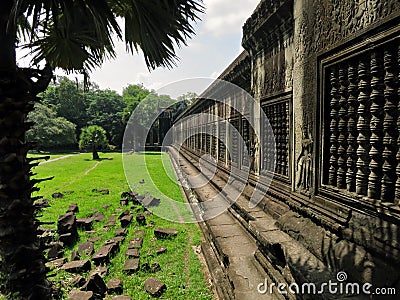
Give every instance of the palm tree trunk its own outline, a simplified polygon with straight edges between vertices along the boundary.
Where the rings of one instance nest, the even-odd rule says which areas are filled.
[[[3,0],[0,6],[0,273],[0,281],[1,291],[7,298],[28,299],[51,299],[51,292],[49,283],[46,278],[43,253],[40,248],[36,232],[38,227],[35,217],[35,211],[31,195],[34,183],[30,180],[31,166],[27,158],[27,152],[29,147],[25,141],[25,134],[30,125],[26,123],[26,116],[33,108],[33,102],[36,98],[37,92],[41,90],[31,79],[38,76],[40,72],[32,72],[26,76],[26,72],[17,68],[15,55],[16,35],[16,30],[7,25],[13,1]],[[47,74],[37,80],[41,86],[49,83]]]

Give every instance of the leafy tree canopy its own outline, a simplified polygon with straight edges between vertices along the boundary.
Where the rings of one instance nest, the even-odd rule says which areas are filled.
[[[28,121],[35,123],[30,130],[28,130],[26,135],[27,141],[36,143],[38,149],[64,148],[74,146],[76,145],[75,125],[62,117],[57,117],[57,113],[44,105],[37,103],[35,106],[35,110],[28,115]]]

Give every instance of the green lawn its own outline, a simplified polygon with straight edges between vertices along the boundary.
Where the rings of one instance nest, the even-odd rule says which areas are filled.
[[[132,154],[124,164],[133,164],[125,169],[134,174],[129,174],[131,184],[137,182],[135,189],[140,193],[149,192],[153,195],[161,198],[161,204],[157,212],[150,216],[146,216],[148,223],[154,223],[154,227],[139,226],[135,221],[129,228],[129,233],[119,252],[111,261],[108,274],[105,278],[106,283],[112,277],[120,277],[124,284],[124,294],[130,296],[134,299],[148,299],[152,298],[144,291],[144,283],[147,278],[153,276],[165,282],[167,289],[160,299],[212,299],[213,297],[205,282],[202,272],[202,267],[191,246],[199,245],[201,241],[201,234],[197,224],[183,224],[175,223],[156,216],[172,208],[162,196],[161,192],[178,202],[184,202],[179,186],[170,179],[162,169],[162,156],[149,153],[145,157],[146,164],[143,161],[143,154]],[[128,184],[125,177],[122,165],[122,158],[120,153],[104,153],[100,155],[101,159],[97,161],[91,160],[91,153],[86,154],[77,154],[64,159],[55,161],[40,165],[34,169],[37,178],[56,177],[52,180],[39,184],[40,189],[39,194],[50,200],[51,207],[44,210],[40,220],[48,222],[57,221],[58,216],[64,213],[70,204],[75,203],[79,204],[79,212],[76,217],[87,217],[96,212],[103,212],[106,217],[104,222],[95,223],[94,228],[101,237],[95,244],[95,251],[101,246],[104,241],[113,237],[115,228],[111,228],[104,232],[102,228],[110,215],[118,212],[119,203],[121,192],[128,190]],[[130,276],[122,272],[126,258],[124,254],[129,241],[136,230],[145,230],[144,242],[140,254],[140,264],[147,262],[151,263],[157,261],[161,266],[161,270],[155,273],[142,270]],[[176,238],[168,240],[158,240],[154,238],[153,227],[177,228],[180,232]],[[63,281],[68,284],[74,275],[56,269],[52,271],[53,279],[59,282]],[[163,158],[168,174],[174,174],[166,153]],[[165,246],[169,249],[164,254],[156,255],[155,250],[161,246]],[[90,235],[81,230],[80,235],[80,242],[87,241]],[[111,192],[107,195],[103,195],[91,190],[105,188]],[[62,192],[65,196],[61,199],[52,199],[51,195],[55,192]],[[69,258],[72,251],[77,249],[78,242],[76,246],[66,250],[64,256]],[[111,207],[106,210],[101,206],[110,203]],[[136,212],[142,212],[144,208],[136,207]],[[154,180],[159,190],[152,184],[150,178]],[[140,179],[144,179],[145,184],[139,184]],[[64,298],[70,288],[65,289]],[[57,225],[48,225],[54,229]],[[146,165],[149,173],[146,175]],[[130,168],[134,166],[134,173]],[[187,216],[181,216],[184,220]],[[189,212],[183,210],[184,214]]]

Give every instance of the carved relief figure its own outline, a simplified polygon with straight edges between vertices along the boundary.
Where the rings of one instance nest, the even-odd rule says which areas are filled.
[[[296,171],[298,171],[298,179],[296,185],[297,191],[302,192],[309,194],[311,189],[312,184],[313,154],[313,141],[311,133],[311,127],[308,123],[306,118],[306,122],[304,127],[302,127],[302,148],[301,153],[296,162]]]

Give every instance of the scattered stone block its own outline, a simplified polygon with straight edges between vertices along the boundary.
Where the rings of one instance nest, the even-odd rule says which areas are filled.
[[[104,221],[105,217],[103,213],[99,212],[96,212],[92,217],[94,221],[99,222],[100,222]]]
[[[145,282],[145,290],[153,296],[156,297],[160,296],[165,290],[166,289],[166,285],[162,282],[156,278],[152,277],[149,277]]]
[[[94,251],[94,244],[91,242],[84,242],[78,246],[78,253],[86,255],[92,255]]]
[[[68,208],[67,213],[70,212],[74,213],[78,213],[79,211],[79,209],[78,204],[74,203],[76,204],[70,204]]]
[[[123,206],[127,206],[129,204],[129,200],[126,198],[121,198],[120,201],[120,205]]]
[[[152,197],[148,197],[150,198],[145,198],[142,203],[144,207],[156,207],[160,205],[160,199]]]
[[[85,231],[86,234],[91,235],[97,233],[97,231],[93,230],[88,230],[90,231]]]
[[[77,230],[76,222],[76,218],[74,214],[70,212],[63,215],[59,216],[58,221],[57,232],[60,234],[71,233],[76,232],[77,234],[76,228]]]
[[[108,189],[104,188],[105,189],[92,189],[92,192],[95,192],[105,195],[110,193]]]
[[[129,226],[132,221],[133,217],[132,215],[128,215],[126,216],[125,216],[120,219],[121,227],[125,227]]]
[[[123,284],[121,279],[119,278],[113,278],[109,280],[106,286],[107,286],[107,290],[109,294],[114,293],[119,294],[123,292]]]
[[[108,267],[104,266],[98,266],[90,273],[92,274],[96,273],[100,275],[100,277],[105,278],[103,277],[107,276],[108,272]]]
[[[149,216],[153,214],[152,211],[148,210],[147,210],[143,213],[148,216]]]
[[[76,221],[77,227],[83,229],[81,230],[90,231],[92,229],[93,225],[93,218],[77,218]]]
[[[113,256],[119,249],[119,247],[117,243],[112,243],[108,244],[104,244],[93,256],[92,259],[95,264],[95,265],[99,265],[103,263],[108,263],[109,261]]]
[[[65,264],[61,267],[61,269],[67,271],[65,272],[74,273],[80,273],[88,271],[91,269],[91,264],[89,260],[81,260],[79,261],[72,261]]]
[[[74,250],[74,251],[71,252],[71,261],[77,261],[81,259],[80,256],[78,252]]]
[[[124,210],[119,216],[118,218],[121,220],[122,218],[130,214],[130,210]]]
[[[111,207],[111,204],[105,204],[102,206],[104,210],[108,210],[109,207]]]
[[[125,236],[117,236],[112,239],[119,244],[120,244],[125,240]]]
[[[115,226],[116,222],[116,215],[114,214],[112,214],[109,218],[106,224],[104,225],[109,226]]]
[[[141,226],[145,226],[146,224],[146,219],[144,215],[142,214],[138,214],[136,217],[136,219],[137,223]]]
[[[52,196],[52,198],[57,199],[63,198],[64,196],[62,193],[58,192],[57,193],[53,193]]]
[[[132,300],[132,298],[128,296],[121,295],[119,296],[115,296],[111,299],[114,300]]]
[[[99,239],[100,241],[102,237],[100,236],[95,236],[91,237],[87,240],[90,242],[94,243],[98,241]]]
[[[162,246],[156,250],[157,255],[159,255],[165,253],[167,250],[168,249],[164,246]]]
[[[59,241],[68,246],[70,246],[74,245],[78,237],[76,233],[76,235],[71,233],[67,233],[59,235]]]
[[[70,281],[70,285],[76,287],[81,287],[86,284],[86,280],[83,276],[79,275],[76,276]]]
[[[151,266],[150,271],[153,273],[159,271],[161,268],[159,263],[157,262],[153,262]]]
[[[128,249],[125,253],[125,255],[129,258],[133,257],[134,258],[139,258],[140,254],[140,250],[138,249]]]
[[[115,236],[126,236],[128,232],[129,231],[125,228],[119,228],[115,230]]]
[[[48,259],[51,260],[55,259],[60,258],[63,256],[63,244],[59,243],[53,243],[51,246],[51,247],[48,252]]]
[[[129,259],[125,261],[125,264],[123,270],[124,271],[128,273],[134,273],[138,271],[139,269],[139,259],[137,258],[133,259]]]
[[[137,230],[139,231],[135,231],[133,235],[135,237],[144,237],[145,233],[145,230]]]
[[[164,239],[174,237],[178,234],[178,230],[169,228],[155,228],[154,230],[154,234],[156,238],[160,239]]]
[[[55,268],[59,268],[61,267],[67,262],[67,258],[60,258],[58,259],[57,259],[47,263],[46,265],[48,265],[50,267]]]
[[[143,242],[143,238],[133,238],[135,239],[131,239],[128,246],[129,249],[135,248],[136,249],[140,249],[142,246]]]
[[[87,291],[89,292],[82,291],[75,289],[73,289],[68,295],[68,299],[71,300],[90,300],[94,299],[94,295],[92,291]]]
[[[96,295],[100,295],[98,296],[104,297],[105,294],[107,290],[106,283],[105,285],[104,281],[98,273],[94,273],[89,276],[89,278],[86,283],[82,288],[82,290],[87,291],[91,291]]]

